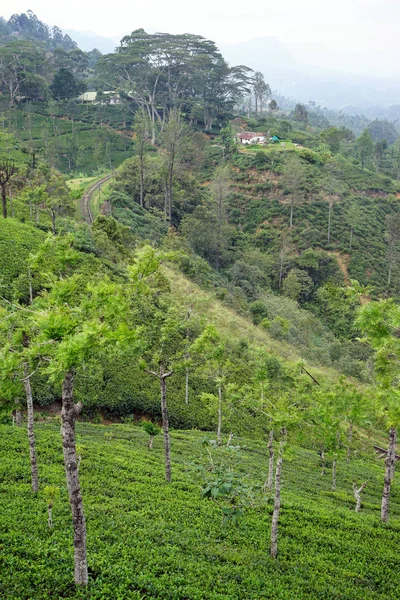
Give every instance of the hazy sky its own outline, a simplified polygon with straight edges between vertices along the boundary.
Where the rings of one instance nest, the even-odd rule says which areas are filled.
[[[331,67],[340,68],[342,62],[344,70],[354,69],[375,75],[400,73],[397,58],[400,52],[400,37],[398,33],[400,22],[400,0],[218,0],[203,0],[199,2],[178,0],[151,0],[146,2],[119,0],[67,0],[27,0],[12,0],[0,11],[7,19],[13,12],[25,12],[29,9],[33,10],[40,19],[51,25],[56,24],[61,28],[92,32],[107,37],[119,36],[141,27],[158,31],[198,33],[219,43],[247,41],[261,36],[273,36],[300,53],[301,60],[320,65],[327,61]]]

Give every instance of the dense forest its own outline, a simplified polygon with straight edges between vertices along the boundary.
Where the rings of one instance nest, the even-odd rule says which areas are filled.
[[[0,566],[0,597],[16,600],[35,598],[229,599],[394,599],[400,582],[395,540],[400,527],[400,505],[395,476],[398,420],[400,257],[400,139],[397,122],[345,115],[310,104],[291,103],[272,91],[264,75],[244,65],[229,65],[213,42],[198,35],[149,34],[139,28],[123,38],[114,53],[82,52],[71,38],[29,12],[0,21],[0,249]]]

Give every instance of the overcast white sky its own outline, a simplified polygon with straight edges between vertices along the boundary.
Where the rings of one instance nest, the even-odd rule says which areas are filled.
[[[60,28],[94,32],[105,37],[119,36],[141,27],[159,31],[197,33],[221,43],[246,41],[262,36],[273,36],[292,48],[301,44],[304,60],[313,61],[313,52],[316,64],[321,64],[318,48],[322,45],[337,66],[345,59],[347,70],[354,62],[354,69],[358,66],[365,72],[382,68],[382,73],[390,72],[392,67],[399,74],[398,58],[400,51],[400,37],[398,33],[400,22],[400,0],[206,0],[191,3],[186,0],[151,0],[144,1],[108,0],[11,0],[0,12],[7,19],[12,13],[33,10],[40,19],[51,25],[57,24]]]

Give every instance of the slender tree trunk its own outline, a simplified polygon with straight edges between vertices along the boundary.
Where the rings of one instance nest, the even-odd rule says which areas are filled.
[[[218,385],[218,415],[217,436],[217,442],[220,446],[222,442],[221,438],[222,426],[222,392],[221,385]]]
[[[348,438],[347,457],[347,463],[351,462],[350,461],[351,455],[351,449],[353,434],[353,423],[351,422],[349,423],[348,434]]]
[[[52,227],[52,231],[55,236],[56,233],[56,216],[54,212],[52,212],[51,215]]]
[[[353,233],[354,229],[355,228],[351,227],[350,234],[350,241],[349,252],[351,252],[352,248]]]
[[[264,490],[272,490],[273,482],[274,457],[274,452],[273,443],[274,433],[272,428],[269,435],[268,445],[267,446],[269,453],[268,477],[264,485]]]
[[[62,387],[62,410],[61,412],[62,424],[61,428],[62,434],[66,478],[71,509],[74,533],[74,567],[75,583],[78,585],[87,585],[88,581],[88,571],[86,551],[86,526],[79,480],[78,473],[76,450],[75,433],[75,425],[76,419],[82,409],[81,403],[75,404],[73,398],[74,373],[71,369],[66,375]]]
[[[15,425],[19,427],[21,426],[21,413],[20,409],[19,398],[16,398],[15,401],[16,406],[15,413]]]
[[[144,161],[143,152],[141,149],[140,158],[140,206],[143,207],[144,205]]]
[[[397,432],[395,427],[391,427],[389,431],[388,442],[388,451],[385,463],[385,474],[381,508],[381,520],[384,522],[388,522],[389,514],[389,502],[392,478],[394,473],[395,457],[396,444]]]
[[[229,435],[229,436],[226,446],[229,447],[233,439],[234,435],[232,432]]]
[[[48,526],[51,530],[53,526],[52,515],[52,503],[49,503],[48,506]]]
[[[189,369],[190,368],[186,367],[185,380],[185,404],[188,405],[189,401]]]
[[[333,461],[332,468],[332,492],[336,491],[337,477],[337,460],[336,457]]]
[[[170,450],[169,423],[168,416],[166,393],[166,377],[169,375],[164,373],[164,366],[160,364],[160,374],[161,396],[161,402],[162,418],[164,438],[165,466],[165,477],[167,482],[171,482],[171,473]]]
[[[6,218],[7,218],[7,206],[6,193],[6,189],[5,184],[3,185],[2,183],[1,188],[2,203],[3,217]]]
[[[325,455],[324,450],[323,448],[320,452],[321,464],[321,475],[324,476],[325,474]]]
[[[24,363],[24,379],[23,379],[27,403],[27,427],[29,444],[30,454],[31,476],[32,491],[37,494],[39,486],[38,473],[37,458],[35,441],[34,430],[34,423],[33,402],[32,391],[29,374],[29,367],[28,363]]]
[[[150,435],[148,443],[148,448],[151,449],[153,448],[154,439],[154,435]]]
[[[286,434],[285,428],[282,432],[282,436],[276,468],[275,481],[275,492],[274,505],[271,530],[271,548],[270,552],[272,558],[276,558],[278,554],[278,529],[281,501],[281,479],[283,460],[283,451]]]
[[[293,226],[293,207],[294,201],[293,203],[293,198],[291,198],[290,211],[290,228],[294,227]]]
[[[328,243],[330,243],[331,227],[331,219],[332,207],[332,203],[330,202],[329,201],[328,219],[328,240],[327,238]]]

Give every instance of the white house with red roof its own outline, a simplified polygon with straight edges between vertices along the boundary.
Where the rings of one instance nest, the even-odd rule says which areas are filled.
[[[237,134],[236,133],[236,137],[243,145],[260,144],[264,143],[266,139],[265,135],[261,133],[247,132],[241,132]]]

